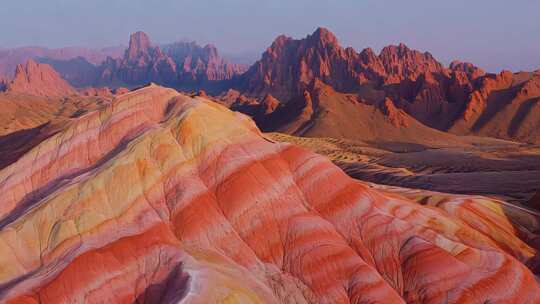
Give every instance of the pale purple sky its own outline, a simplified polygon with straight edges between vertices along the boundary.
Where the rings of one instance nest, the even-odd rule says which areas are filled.
[[[336,34],[343,46],[351,46],[358,50],[371,46],[377,51],[385,45],[403,42],[413,48],[429,51],[445,64],[454,59],[470,61],[490,71],[496,72],[502,69],[521,70],[540,69],[540,0],[457,0],[450,1],[426,0],[295,0],[144,0],[23,0],[3,1],[0,9],[0,47],[35,45],[52,47],[71,46],[101,47],[127,44],[129,33],[139,30],[147,32],[155,43],[162,43],[187,38],[203,43],[213,42],[222,53],[232,56],[240,55],[258,57],[277,35],[284,34],[297,38],[304,37],[319,26],[327,27]]]

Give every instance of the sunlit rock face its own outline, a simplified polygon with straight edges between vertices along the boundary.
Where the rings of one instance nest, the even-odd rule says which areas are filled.
[[[6,88],[7,92],[14,93],[20,93],[38,96],[52,96],[56,97],[61,96],[66,96],[76,94],[76,92],[50,65],[38,63],[31,59],[29,59],[24,66],[21,64],[17,65],[14,78],[11,82],[7,83]]]
[[[429,53],[411,49],[404,44],[385,46],[378,55],[369,47],[359,52],[351,48],[341,46],[336,36],[326,28],[320,28],[303,39],[294,39],[283,35],[278,36],[257,62],[235,80],[235,88],[244,96],[257,99],[259,103],[235,108],[253,117],[261,129],[272,131],[288,129],[282,122],[284,114],[268,115],[261,120],[260,113],[265,111],[261,102],[268,94],[277,98],[283,106],[296,107],[298,99],[302,99],[306,91],[315,96],[321,83],[338,93],[354,94],[363,103],[381,105],[388,119],[398,126],[406,125],[392,113],[402,111],[421,124],[434,129],[459,135],[477,135],[536,144],[540,143],[540,71],[513,73],[505,70],[499,74],[486,74],[482,69],[468,62],[454,61],[446,68]],[[346,118],[358,124],[354,115]],[[317,109],[318,103],[314,102],[315,112],[326,112]],[[223,94],[225,104],[231,94]],[[286,114],[294,113],[294,109],[286,109]],[[279,128],[267,128],[268,125],[279,125]],[[352,136],[341,137],[347,139],[358,139]],[[361,140],[369,140],[362,135]],[[294,136],[299,133],[288,132]],[[333,134],[324,134],[325,138]],[[336,130],[343,132],[338,126]]]
[[[424,206],[401,196],[374,189],[349,177],[324,157],[295,146],[266,139],[246,116],[231,111],[202,97],[188,97],[170,89],[151,86],[118,97],[103,109],[85,114],[28,152],[16,162],[0,171],[0,302],[11,303],[470,303],[539,303],[540,286],[527,266],[537,254],[506,214],[490,201],[473,200],[462,203]]]

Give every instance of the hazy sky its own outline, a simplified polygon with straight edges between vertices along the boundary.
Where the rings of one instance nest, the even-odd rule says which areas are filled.
[[[413,48],[430,51],[436,57],[445,63],[457,58],[473,62],[490,71],[497,71],[501,69],[531,70],[540,68],[540,0],[333,0],[230,0],[224,1],[196,0],[3,0],[0,9],[0,47],[35,45],[52,47],[69,46],[82,46],[99,47],[126,44],[130,33],[139,30],[147,32],[153,41],[161,43],[187,38],[204,43],[213,42],[223,54],[251,54],[257,58],[278,34],[285,34],[297,38],[303,37],[319,26],[327,27],[336,34],[343,46],[352,46],[358,50],[369,46],[377,51],[385,45],[403,42]]]

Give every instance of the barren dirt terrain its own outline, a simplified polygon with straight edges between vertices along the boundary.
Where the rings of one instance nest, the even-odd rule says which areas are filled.
[[[371,182],[386,185],[430,190],[451,193],[487,195],[517,203],[528,201],[540,187],[540,146],[520,144],[509,142],[485,142],[475,145],[450,148],[451,147],[436,148],[418,145],[410,145],[399,147],[383,143],[340,140],[331,138],[314,138],[296,137],[279,133],[270,133],[266,135],[274,140],[294,143],[328,157],[352,177]]]

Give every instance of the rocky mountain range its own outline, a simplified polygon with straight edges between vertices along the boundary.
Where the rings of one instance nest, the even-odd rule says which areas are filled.
[[[41,47],[33,47],[23,47],[7,49],[0,49],[0,77],[13,78],[15,69],[18,64],[25,64],[27,60],[32,59],[38,62],[43,60],[52,62],[56,61],[61,62],[83,59],[90,64],[95,65],[99,65],[108,57],[116,58],[123,55],[124,47],[111,47],[100,49],[96,49],[77,47],[68,47],[52,49]],[[57,71],[61,70],[54,66]]]
[[[535,118],[540,112],[540,71],[515,73],[504,71],[499,74],[489,74],[470,63],[455,61],[446,67],[435,59],[430,53],[413,50],[402,44],[384,47],[378,55],[370,47],[359,52],[341,46],[336,36],[327,29],[320,28],[303,39],[293,39],[282,35],[277,38],[257,62],[247,69],[221,58],[213,45],[202,47],[193,42],[179,42],[155,47],[144,32],[133,33],[123,56],[118,58],[108,57],[97,66],[84,57],[78,57],[67,60],[45,57],[37,59],[55,68],[62,77],[74,87],[123,87],[134,88],[151,82],[188,91],[203,89],[212,94],[219,95],[216,100],[234,109],[252,116],[262,129],[268,131],[278,130],[294,134],[304,134],[317,123],[329,107],[335,112],[340,107],[324,106],[331,99],[344,99],[354,100],[356,110],[337,115],[341,119],[353,121],[374,111],[379,112],[395,125],[396,134],[413,121],[424,127],[458,135],[480,135],[531,143],[540,143],[540,122]],[[357,136],[346,136],[350,139],[366,139],[372,135],[354,131]],[[315,133],[324,136],[332,136],[337,133],[331,130],[324,133],[321,129]],[[318,93],[323,86],[328,86],[326,97]],[[100,56],[88,56],[94,60]],[[347,93],[349,97],[337,97]]]
[[[181,89],[192,90],[203,88],[210,90],[214,87],[224,87],[219,82],[231,79],[245,71],[246,67],[242,65],[232,63],[220,56],[216,47],[210,44],[203,47],[194,42],[176,42],[159,46],[152,45],[149,36],[142,32],[136,32],[130,36],[130,40],[127,49],[122,47],[97,50],[78,48],[49,49],[34,47],[0,50],[0,76],[7,79],[13,78],[15,69],[18,64],[25,64],[29,59],[52,66],[63,78],[76,88],[103,87],[137,87],[153,82]]]
[[[371,105],[389,113],[388,117],[393,120],[403,114],[396,114],[401,111],[427,127],[459,135],[480,135],[538,143],[540,139],[540,122],[536,119],[540,106],[539,71],[527,73],[515,73],[504,71],[497,75],[489,74],[470,63],[455,61],[446,67],[435,59],[430,53],[413,50],[402,44],[383,48],[378,55],[368,48],[358,53],[354,49],[341,47],[336,37],[327,29],[319,28],[313,34],[298,40],[283,36],[278,37],[255,64],[245,73],[237,78],[234,88],[243,98],[230,100],[231,94],[223,94],[220,98],[224,103],[235,104],[236,109],[248,113],[262,113],[267,106],[265,101],[269,95],[277,99],[281,107],[272,108],[293,108],[298,110],[282,110],[282,112],[301,114],[303,105],[316,108],[305,110],[315,114],[321,112],[317,110],[318,102],[308,103],[302,101],[307,94],[312,95],[319,82],[331,88],[337,94],[352,94],[351,98],[360,104]],[[284,121],[282,114],[278,119],[258,116],[256,120],[266,122],[261,125],[263,129],[277,130]]]
[[[505,70],[499,74],[489,74],[470,63],[454,61],[447,67],[436,60],[430,53],[413,50],[402,44],[384,47],[377,55],[370,47],[358,52],[352,48],[343,48],[335,35],[325,28],[320,28],[302,40],[280,35],[263,54],[261,59],[247,69],[221,58],[213,45],[202,47],[193,42],[180,42],[159,46],[153,45],[146,33],[138,32],[131,35],[128,47],[121,58],[107,57],[101,64],[96,65],[81,57],[64,60],[41,58],[42,62],[52,65],[63,78],[75,87],[138,87],[151,82],[182,90],[190,91],[202,89],[215,96],[215,100],[234,109],[252,116],[264,131],[279,131],[299,135],[338,136],[350,139],[366,139],[377,136],[355,122],[362,117],[375,117],[370,113],[380,113],[384,119],[376,119],[373,125],[400,135],[408,128],[407,139],[416,142],[413,129],[427,130],[420,133],[445,134],[485,136],[531,143],[540,143],[540,122],[536,118],[540,111],[540,71],[513,73]],[[351,122],[346,132],[334,126],[342,125],[344,120]],[[391,130],[381,125],[390,121]],[[336,100],[348,100],[346,107]]]
[[[123,57],[118,59],[108,58],[99,68],[99,74],[97,82],[100,85],[116,85],[137,86],[152,82],[178,88],[190,89],[210,86],[214,83],[231,79],[235,76],[240,74],[245,70],[242,66],[231,63],[220,57],[215,46],[209,44],[202,48],[193,42],[179,42],[167,45],[162,48],[158,46],[152,46],[149,38],[144,32],[138,32],[131,35],[129,45]]]

